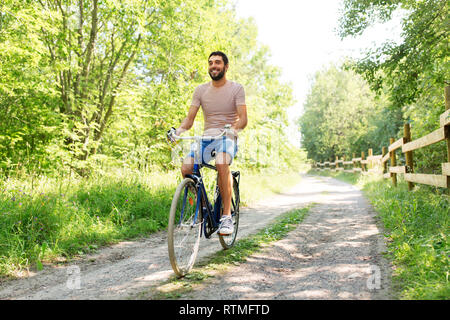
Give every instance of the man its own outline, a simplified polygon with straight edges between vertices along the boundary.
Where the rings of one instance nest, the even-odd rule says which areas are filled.
[[[216,151],[216,166],[219,177],[218,183],[221,196],[224,204],[223,213],[219,230],[219,235],[229,235],[233,233],[233,224],[231,218],[231,199],[233,187],[233,182],[229,166],[237,152],[237,138],[238,132],[245,128],[247,124],[247,111],[245,101],[245,93],[243,87],[239,84],[226,79],[226,74],[229,67],[228,58],[223,52],[217,51],[211,53],[208,59],[208,71],[212,81],[198,86],[195,90],[190,108],[187,116],[182,122],[176,133],[178,135],[191,128],[194,122],[197,113],[201,105],[204,116],[204,136],[218,136],[223,130],[225,125],[231,124],[231,129],[229,134],[223,140],[203,141],[201,150],[202,160],[206,163],[211,160],[212,151]],[[188,174],[192,174],[194,163],[194,153],[192,150],[183,161],[181,171],[184,178]]]

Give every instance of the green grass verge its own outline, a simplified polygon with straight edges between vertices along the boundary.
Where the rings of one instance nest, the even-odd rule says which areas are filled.
[[[272,223],[255,234],[237,241],[233,247],[228,250],[219,251],[206,260],[198,264],[189,274],[182,278],[178,278],[174,276],[151,293],[143,292],[138,297],[142,299],[176,299],[180,298],[185,294],[193,290],[200,285],[206,280],[224,272],[228,270],[232,267],[246,261],[248,257],[274,242],[285,238],[297,225],[303,221],[314,204],[310,204],[309,206],[299,209],[290,210],[278,218]]]
[[[173,172],[148,174],[126,170],[116,170],[106,175],[92,177],[88,179],[76,179],[68,177],[51,178],[45,177],[23,177],[0,180],[0,278],[13,277],[29,270],[41,270],[44,263],[65,262],[78,255],[92,252],[105,245],[128,239],[140,237],[166,228],[169,210],[175,189],[181,178],[178,170]],[[300,176],[289,173],[249,172],[243,171],[241,175],[241,203],[245,205],[262,198],[290,187],[300,181]],[[206,174],[205,180],[212,190],[216,176],[212,172]]]
[[[397,294],[400,299],[429,299],[450,299],[449,270],[449,259],[450,255],[449,234],[450,201],[448,197],[439,193],[427,186],[417,185],[412,192],[408,191],[407,183],[399,180],[398,187],[394,187],[390,181],[377,177],[346,173],[326,173],[314,171],[313,174],[327,175],[359,186],[375,208],[384,226],[388,243],[389,256],[394,266],[393,283]]]

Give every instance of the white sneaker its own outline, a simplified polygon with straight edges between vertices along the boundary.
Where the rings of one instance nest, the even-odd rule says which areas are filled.
[[[225,216],[223,216],[220,220],[221,224],[219,228],[218,234],[223,236],[227,236],[232,234],[234,230],[234,226],[233,221],[230,214]]]

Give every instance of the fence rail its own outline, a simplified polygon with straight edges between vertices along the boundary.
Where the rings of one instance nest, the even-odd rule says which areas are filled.
[[[450,86],[446,86],[444,91],[445,93],[445,105],[446,111],[439,117],[440,128],[426,135],[415,140],[411,139],[410,124],[404,124],[404,136],[397,140],[391,137],[389,147],[383,147],[381,155],[373,155],[373,150],[369,148],[366,159],[365,152],[361,152],[361,157],[356,158],[354,153],[351,160],[336,158],[334,162],[327,161],[320,163],[314,163],[312,166],[318,170],[327,170],[349,172],[357,172],[363,174],[373,173],[383,175],[384,178],[390,178],[395,186],[397,185],[397,175],[402,174],[406,182],[407,180],[409,190],[413,190],[414,184],[425,184],[443,188],[450,188]],[[447,162],[442,164],[442,174],[431,174],[415,173],[413,163],[413,151],[446,140],[447,148]],[[397,160],[396,151],[399,150],[405,155],[405,165],[397,166]]]

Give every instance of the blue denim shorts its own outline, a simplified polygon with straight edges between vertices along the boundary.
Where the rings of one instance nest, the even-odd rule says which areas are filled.
[[[188,156],[194,158],[195,160],[194,163],[203,164],[209,163],[217,154],[224,152],[230,155],[231,159],[230,165],[231,164],[238,151],[238,146],[237,139],[232,139],[228,137],[224,136],[219,139],[209,140],[202,140],[201,146],[201,150],[200,155],[201,159],[196,160],[194,154],[196,143],[191,144],[191,150]]]

